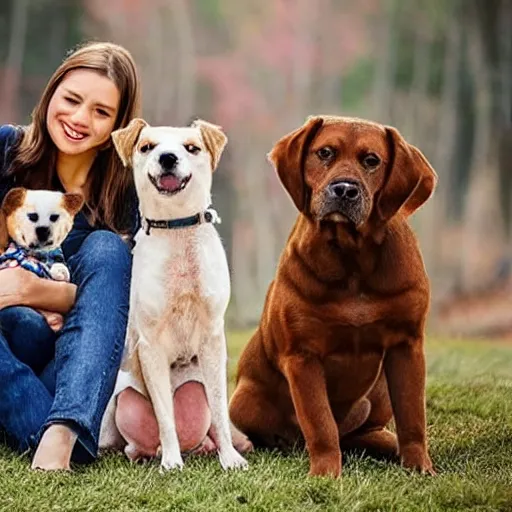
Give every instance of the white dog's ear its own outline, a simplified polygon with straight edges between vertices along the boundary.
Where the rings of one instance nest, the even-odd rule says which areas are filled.
[[[63,205],[66,210],[71,214],[69,215],[75,216],[79,212],[82,207],[84,203],[84,199],[82,195],[78,193],[65,193],[63,196]]]
[[[216,169],[223,151],[227,143],[227,137],[222,130],[221,127],[199,119],[193,122],[192,126],[200,129],[202,138],[207,149],[211,156],[212,164],[212,172]]]
[[[132,166],[132,161],[133,149],[139,137],[140,133],[144,127],[149,126],[147,122],[140,118],[135,118],[129,123],[127,127],[114,131],[111,135],[114,146],[124,166]]]

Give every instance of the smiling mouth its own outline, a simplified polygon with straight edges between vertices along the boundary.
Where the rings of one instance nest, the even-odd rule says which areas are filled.
[[[53,245],[53,239],[50,239],[45,242],[43,242],[31,243],[28,248],[33,250],[36,249],[43,249],[49,247]]]
[[[191,175],[181,178],[171,173],[162,174],[156,178],[149,174],[148,173],[149,179],[159,193],[169,195],[173,195],[178,193],[185,189],[191,178]]]
[[[69,126],[65,123],[61,123],[63,127],[64,132],[68,139],[69,139],[76,142],[84,140],[87,136],[86,134],[78,132],[74,130]]]

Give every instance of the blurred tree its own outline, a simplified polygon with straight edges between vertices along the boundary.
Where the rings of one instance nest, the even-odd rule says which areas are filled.
[[[65,51],[82,40],[80,21],[82,2],[78,0],[6,0],[0,3],[0,21],[7,21],[0,31],[0,68],[0,85],[2,92],[0,96],[0,122],[23,123],[29,122],[29,115],[38,100],[48,78],[63,58]]]

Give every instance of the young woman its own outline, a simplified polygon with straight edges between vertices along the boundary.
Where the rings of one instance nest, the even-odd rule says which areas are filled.
[[[4,126],[0,128],[0,202],[12,186],[79,192],[85,197],[85,206],[75,219],[74,228],[64,243],[63,250],[72,275],[72,283],[55,282],[18,268],[0,270],[0,424],[9,443],[18,451],[35,450],[32,467],[49,470],[70,468],[70,460],[87,461],[96,457],[101,418],[113,389],[122,353],[127,319],[131,257],[127,240],[133,233],[136,225],[137,211],[131,173],[123,167],[111,143],[110,136],[113,130],[127,125],[131,119],[139,114],[139,79],[131,55],[122,47],[107,43],[94,43],[83,46],[67,57],[50,79],[27,127]]]

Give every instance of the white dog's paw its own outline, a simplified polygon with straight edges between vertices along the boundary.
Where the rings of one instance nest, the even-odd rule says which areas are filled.
[[[162,456],[160,467],[160,471],[162,472],[170,470],[174,470],[176,469],[181,470],[183,467],[183,460],[180,453],[178,451],[177,455],[173,454],[166,454]]]
[[[51,278],[57,281],[61,281],[70,282],[70,274],[68,268],[62,263],[54,263],[51,267],[50,272]]]
[[[219,457],[221,465],[224,470],[233,469],[248,469],[248,462],[237,452],[235,448],[231,446],[229,449],[221,452],[219,450]]]

